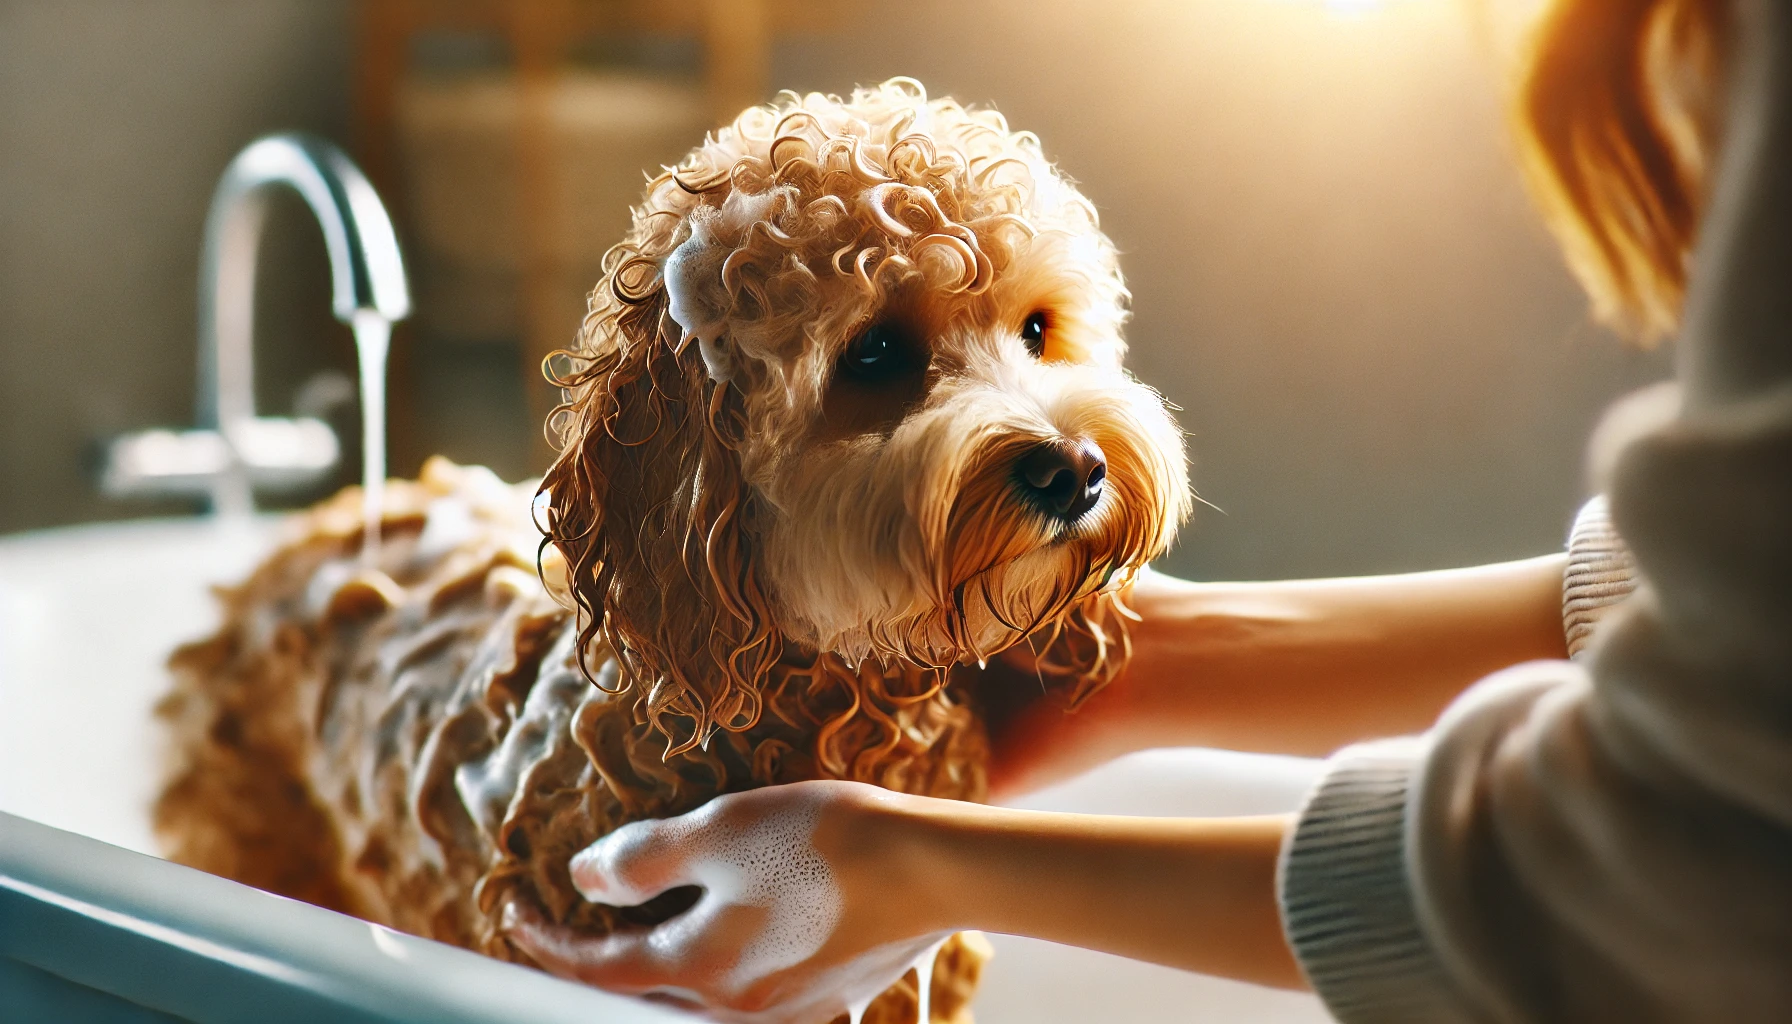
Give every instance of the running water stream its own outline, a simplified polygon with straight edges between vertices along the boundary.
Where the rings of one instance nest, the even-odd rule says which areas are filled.
[[[364,530],[361,557],[364,564],[372,565],[379,552],[384,487],[386,479],[386,383],[391,321],[373,308],[361,308],[354,313],[352,323],[357,348],[362,429],[363,482],[363,512]]]
[[[931,986],[936,962],[941,949],[952,936],[948,935],[932,943],[916,957],[911,966],[917,975],[917,1011],[915,1019],[916,1024],[931,1024]],[[848,1002],[846,1009],[850,1024],[862,1024],[862,1019],[870,1004],[882,993],[883,989],[878,989],[869,995]],[[897,976],[898,980],[907,974],[906,970]]]
[[[917,1024],[931,1024],[931,991],[933,974],[936,961],[941,950],[950,935],[932,944],[917,958],[914,967],[917,973],[917,1009],[916,1020]]]

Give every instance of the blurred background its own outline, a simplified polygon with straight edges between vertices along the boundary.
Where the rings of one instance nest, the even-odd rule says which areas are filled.
[[[136,849],[154,851],[142,810],[155,788],[161,736],[143,725],[167,682],[161,664],[175,638],[197,635],[216,615],[203,584],[239,577],[266,542],[223,521],[167,519],[40,534],[23,532],[89,521],[191,516],[198,501],[105,497],[96,481],[107,441],[150,428],[195,426],[198,256],[208,201],[225,164],[259,134],[298,128],[339,142],[365,169],[395,215],[417,302],[393,338],[390,469],[408,476],[433,452],[522,479],[547,465],[540,423],[555,397],[538,373],[543,355],[572,341],[601,253],[619,237],[646,171],[675,160],[707,130],[780,88],[834,92],[904,74],[1031,129],[1098,207],[1133,288],[1132,368],[1179,404],[1204,505],[1165,568],[1196,578],[1271,578],[1406,570],[1520,557],[1556,549],[1584,493],[1582,439],[1611,398],[1667,374],[1666,354],[1636,351],[1597,328],[1517,182],[1501,118],[1508,57],[1532,0],[178,0],[0,0],[0,707],[0,808]],[[322,234],[302,202],[276,194],[256,275],[256,400],[263,415],[322,417],[337,429],[345,457],[332,478],[262,503],[299,505],[360,477],[354,350],[348,329],[333,319]],[[1314,1000],[1000,935],[977,1011],[986,1022],[1211,1020],[1314,1024],[1327,1018]],[[1311,762],[1172,750],[1126,760],[1033,799],[1044,809],[1163,814],[1258,814],[1294,807],[1313,777]]]
[[[1166,568],[1198,578],[1260,578],[1404,570],[1524,556],[1556,548],[1584,488],[1581,445],[1600,408],[1616,395],[1667,374],[1666,356],[1635,351],[1595,327],[1512,171],[1501,108],[1516,0],[850,0],[836,4],[798,0],[0,0],[0,532],[194,510],[178,501],[104,499],[94,485],[99,445],[124,431],[193,424],[197,253],[210,189],[233,153],[260,133],[298,127],[341,142],[394,208],[418,307],[394,338],[391,469],[408,475],[436,451],[514,479],[540,472],[549,456],[539,425],[554,396],[538,377],[542,355],[571,341],[600,255],[621,233],[645,171],[675,160],[709,128],[780,88],[841,92],[900,73],[966,101],[992,104],[1033,132],[1099,208],[1134,291],[1133,369],[1181,406],[1204,507]],[[329,418],[355,452],[352,340],[330,314],[322,236],[300,202],[278,202],[262,250],[256,330],[260,409]],[[333,487],[358,473],[349,457]]]

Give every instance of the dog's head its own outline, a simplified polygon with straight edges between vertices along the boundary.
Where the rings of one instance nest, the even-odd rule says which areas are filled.
[[[789,94],[746,113],[651,183],[627,239],[609,253],[569,369],[559,375],[570,397],[554,425],[563,451],[543,484],[543,529],[565,557],[587,641],[601,637],[648,693],[650,712],[692,719],[691,737],[756,721],[762,680],[790,643],[848,659],[903,659],[932,667],[983,659],[1023,638],[1083,617],[1169,544],[1191,501],[1180,432],[1160,396],[1122,369],[1128,294],[1093,207],[1046,160],[1031,133],[1011,132],[999,113],[928,98],[916,82],[898,79],[843,99]],[[1110,636],[1092,626],[1093,657],[1102,658]]]

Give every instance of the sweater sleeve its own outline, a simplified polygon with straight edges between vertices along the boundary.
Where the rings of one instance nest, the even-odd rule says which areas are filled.
[[[1635,426],[1610,471],[1612,502],[1592,501],[1576,522],[1564,585],[1564,618],[1569,644],[1583,663],[1545,662],[1512,668],[1470,688],[1425,737],[1350,748],[1337,754],[1284,849],[1280,896],[1289,940],[1314,986],[1341,1021],[1792,1021],[1792,660],[1792,386]]]
[[[1406,808],[1418,766],[1431,749],[1430,737],[1407,737],[1350,747],[1336,755],[1309,800],[1285,849],[1280,871],[1281,905],[1288,936],[1311,983],[1341,1019],[1437,1021],[1463,1020],[1459,998],[1420,924],[1406,869]],[[1588,648],[1596,627],[1636,589],[1634,560],[1613,526],[1605,498],[1598,495],[1581,508],[1569,537],[1563,585],[1564,633],[1571,658]],[[1522,706],[1531,696],[1557,683],[1563,667],[1541,665],[1503,674],[1478,688],[1488,705]]]
[[[1792,1021],[1792,651],[1792,386],[1657,424],[1626,445],[1611,472],[1611,518],[1594,502],[1577,527],[1564,594],[1566,624],[1586,662],[1538,662],[1501,672],[1468,690],[1424,737],[1348,748],[1335,756],[1283,849],[1280,898],[1289,941],[1315,989],[1340,1021]]]
[[[1356,748],[1339,754],[1283,849],[1281,893],[1289,941],[1320,994],[1344,1022],[1792,1022],[1792,293],[1785,281],[1792,254],[1792,4],[1736,0],[1722,157],[1703,221],[1679,355],[1680,402],[1662,418],[1610,430],[1598,470],[1635,568],[1636,589],[1594,627],[1582,662],[1534,662],[1486,679],[1463,694],[1429,733],[1406,749]]]

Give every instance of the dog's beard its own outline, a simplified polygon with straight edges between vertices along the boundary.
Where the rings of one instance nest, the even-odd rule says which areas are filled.
[[[1157,394],[1121,373],[1080,366],[1075,373],[1040,374],[1025,391],[966,378],[936,385],[925,408],[911,415],[888,437],[861,437],[818,447],[780,464],[771,494],[777,517],[769,533],[767,566],[788,635],[856,662],[870,655],[936,666],[982,660],[1059,619],[1088,596],[1119,585],[1168,545],[1189,499],[1179,431]],[[1089,437],[1104,451],[1109,468],[1101,499],[1089,512],[1069,524],[1038,507],[1017,484],[1016,464],[1035,445],[1062,437]]]

